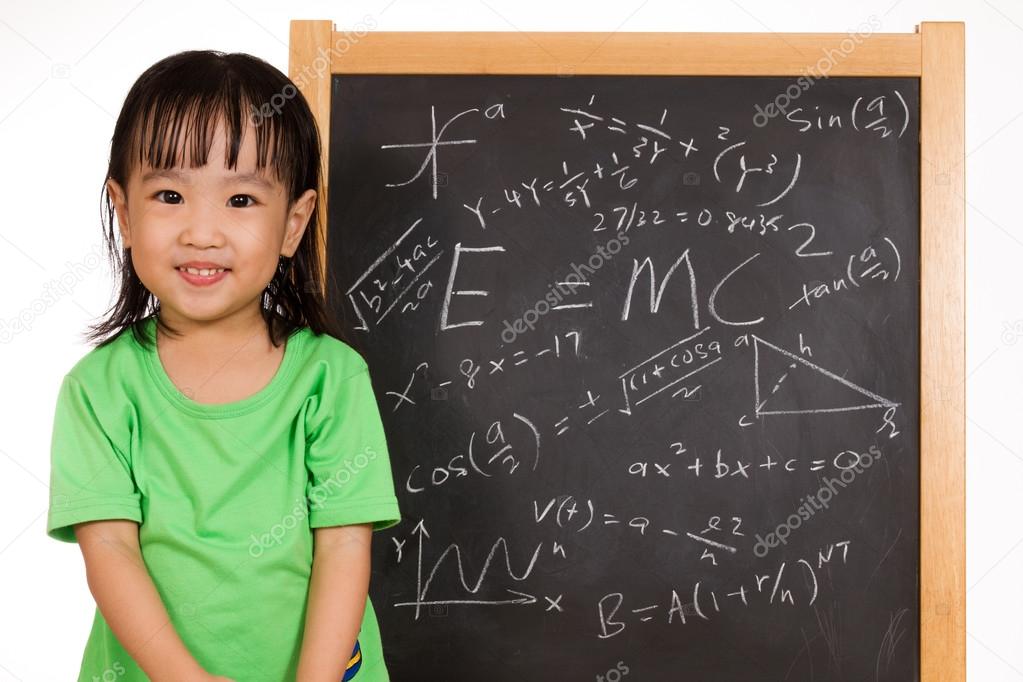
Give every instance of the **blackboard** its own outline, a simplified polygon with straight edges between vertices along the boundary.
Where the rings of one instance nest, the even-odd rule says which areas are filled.
[[[919,316],[919,79],[834,77],[792,89],[794,78],[756,77],[344,74],[331,80],[328,263],[339,286],[328,295],[372,371],[404,522],[375,536],[371,591],[393,680],[913,680],[919,674]]]

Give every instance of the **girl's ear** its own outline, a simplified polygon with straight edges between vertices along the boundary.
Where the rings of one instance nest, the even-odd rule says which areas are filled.
[[[316,190],[308,189],[297,199],[293,202],[288,214],[285,238],[281,248],[282,255],[291,258],[297,250],[316,205]]]
[[[128,220],[128,215],[125,192],[117,182],[113,178],[107,180],[107,190],[115,209],[118,226],[121,235],[124,248],[130,248],[130,228]]]

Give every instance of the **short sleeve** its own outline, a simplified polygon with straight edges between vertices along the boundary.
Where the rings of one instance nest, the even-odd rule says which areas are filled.
[[[132,472],[129,458],[123,448],[112,440],[109,428],[102,423],[96,407],[79,380],[69,374],[64,377],[56,403],[51,440],[50,496],[47,523],[47,536],[66,542],[77,542],[72,526],[81,522],[106,519],[125,519],[142,523],[140,496]]]
[[[367,366],[360,357],[361,369],[338,381],[324,380],[319,401],[307,416],[306,463],[309,476],[306,488],[310,528],[366,523],[373,523],[373,530],[382,530],[398,524],[401,519],[393,482],[386,438]]]

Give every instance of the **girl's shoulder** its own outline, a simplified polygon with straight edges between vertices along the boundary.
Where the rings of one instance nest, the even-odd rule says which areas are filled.
[[[133,332],[130,327],[123,330],[104,344],[91,348],[74,363],[65,373],[84,384],[100,384],[109,383],[115,377],[122,377],[142,370],[145,350],[133,336]]]
[[[58,418],[65,415],[82,429],[99,428],[105,436],[123,452],[127,452],[139,388],[148,382],[140,348],[133,342],[130,330],[122,332],[105,344],[92,348],[76,361],[63,375],[56,403],[56,414]]]
[[[368,369],[368,365],[362,355],[351,345],[345,341],[326,333],[317,334],[308,327],[304,327],[300,332],[305,337],[303,341],[306,351],[306,363],[327,372],[336,377],[346,377]]]

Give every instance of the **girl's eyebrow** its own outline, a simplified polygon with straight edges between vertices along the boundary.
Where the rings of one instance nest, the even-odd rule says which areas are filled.
[[[273,191],[275,188],[273,184],[264,177],[255,173],[239,173],[233,175],[223,176],[221,179],[221,184],[226,185],[239,182],[255,184],[269,191]],[[141,181],[144,183],[154,179],[163,178],[183,182],[187,182],[186,174],[176,169],[154,169],[143,174]]]

